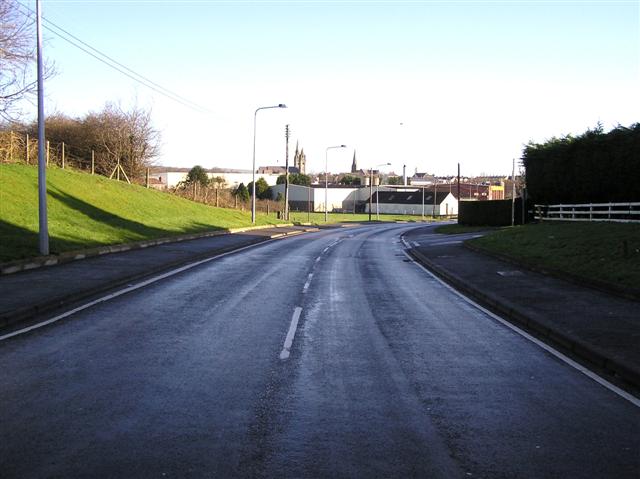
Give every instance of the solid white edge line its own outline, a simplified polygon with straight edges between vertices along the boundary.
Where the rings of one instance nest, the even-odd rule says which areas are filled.
[[[280,359],[284,360],[288,359],[290,355],[290,351],[297,328],[300,316],[302,311],[302,307],[296,307],[293,314],[288,332],[284,343],[283,348],[280,354]]]
[[[249,245],[208,258],[191,263],[146,280],[102,297],[60,314],[47,320],[13,332],[0,336],[0,341],[8,339],[31,331],[56,322],[100,303],[105,302],[120,296],[144,287],[148,285],[175,275],[203,264],[227,256],[255,247],[279,240],[276,238]]]
[[[588,377],[634,405],[640,408],[640,399],[616,386],[589,369],[571,359],[562,353],[543,342],[532,336],[523,330],[483,307],[454,288],[445,282],[409,255],[407,251],[404,251],[405,256],[414,264],[419,267],[433,278],[465,301],[495,320],[499,322],[551,354]]]

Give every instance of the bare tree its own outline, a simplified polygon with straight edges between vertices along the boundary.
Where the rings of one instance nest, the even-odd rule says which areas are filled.
[[[102,174],[109,175],[119,163],[131,177],[136,177],[141,175],[145,167],[150,165],[153,159],[159,152],[159,132],[152,126],[151,112],[135,106],[129,111],[124,110],[118,105],[109,102],[100,113],[90,113],[83,121],[86,137],[95,139],[96,143],[95,149],[101,153],[101,159],[98,168]]]
[[[22,113],[21,109],[22,101],[34,95],[37,89],[37,83],[35,79],[36,44],[35,23],[33,15],[15,0],[0,0],[0,119],[8,121],[15,121]],[[46,66],[45,77],[53,75],[52,66]]]

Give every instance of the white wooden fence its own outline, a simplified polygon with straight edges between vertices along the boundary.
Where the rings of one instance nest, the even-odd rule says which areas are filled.
[[[634,202],[630,203],[607,203],[540,205],[535,205],[534,210],[534,218],[543,221],[597,221],[620,222],[640,222],[640,202]]]

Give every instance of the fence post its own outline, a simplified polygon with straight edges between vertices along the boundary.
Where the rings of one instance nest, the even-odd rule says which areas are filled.
[[[591,222],[593,219],[593,205],[591,202],[589,205],[590,209],[589,210],[589,221]]]
[[[218,207],[219,207],[219,188],[216,188],[215,191],[215,206]]]
[[[10,131],[10,137],[9,156],[9,161],[13,162],[13,133],[14,132]]]
[[[62,169],[65,169],[65,144],[66,143],[62,142]]]
[[[94,150],[91,150],[91,175],[94,175],[95,173],[95,163]]]
[[[29,158],[30,154],[29,149],[29,136],[30,135],[26,134],[26,163],[29,164]]]
[[[147,166],[146,171],[146,178],[145,185],[147,189],[149,188],[150,184],[150,170]]]
[[[608,219],[611,219],[611,203],[609,203],[608,208]]]

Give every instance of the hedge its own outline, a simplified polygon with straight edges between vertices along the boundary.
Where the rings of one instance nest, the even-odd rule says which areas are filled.
[[[559,139],[555,138],[542,144],[530,143],[525,147],[522,158],[526,171],[526,181],[529,197],[537,204],[554,204],[624,202],[640,201],[640,122],[627,128],[619,126],[607,133],[603,133],[601,125],[577,137],[567,136]]]

